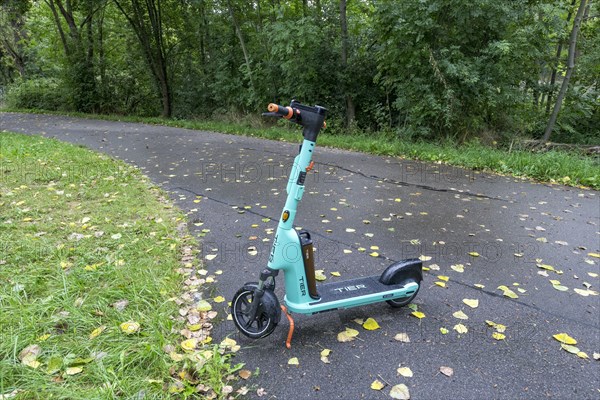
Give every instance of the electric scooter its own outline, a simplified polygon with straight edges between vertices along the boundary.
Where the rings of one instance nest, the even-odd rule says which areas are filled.
[[[422,279],[422,262],[418,259],[408,259],[394,263],[385,269],[381,275],[362,277],[344,281],[316,285],[313,249],[313,243],[309,232],[302,230],[298,232],[293,226],[298,205],[304,195],[306,175],[313,167],[312,157],[316,147],[317,138],[321,129],[325,125],[326,109],[319,106],[307,106],[293,100],[289,107],[269,103],[268,110],[263,116],[281,117],[302,126],[304,139],[299,152],[294,161],[287,185],[287,199],[281,215],[269,258],[267,267],[260,273],[259,281],[246,283],[235,294],[231,303],[231,316],[238,330],[247,337],[255,339],[266,337],[273,332],[280,320],[282,311],[286,314],[290,324],[286,345],[290,349],[294,325],[290,312],[304,314],[313,314],[365,305],[385,301],[393,307],[401,307],[410,303],[417,295]],[[280,305],[274,292],[275,280],[280,271],[284,271],[285,287],[284,305]]]

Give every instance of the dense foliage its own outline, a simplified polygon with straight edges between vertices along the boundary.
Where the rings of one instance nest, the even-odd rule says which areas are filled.
[[[517,136],[540,138],[548,121],[565,74],[570,35],[579,5],[584,5],[576,49],[575,67],[551,140],[598,144],[600,140],[600,6],[592,0],[475,0],[334,0],[0,0],[0,92],[8,106],[90,112],[165,116],[178,118],[211,117],[225,112],[238,114],[257,113],[270,101],[285,102],[292,98],[329,107],[332,126],[372,131],[386,130],[399,136],[432,139],[499,141]]]

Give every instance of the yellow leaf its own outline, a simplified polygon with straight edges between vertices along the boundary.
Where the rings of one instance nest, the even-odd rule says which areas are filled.
[[[505,335],[502,333],[498,332],[494,332],[492,335],[493,338],[499,341],[499,340],[503,340],[505,339]]]
[[[352,250],[346,249],[343,250],[344,254],[351,254],[352,252]]]
[[[336,277],[340,277],[341,276],[340,272],[334,271],[335,272],[330,272],[331,275]]]
[[[570,337],[567,333],[559,333],[559,334],[552,335],[556,340],[562,343],[570,345],[574,345],[578,343],[577,342],[574,338]]]
[[[222,296],[218,296],[213,299],[213,301],[216,303],[220,303],[225,301],[225,298]]]
[[[436,276],[442,281],[448,282],[449,281],[449,277],[447,276],[440,275]]]
[[[293,357],[288,360],[288,365],[294,365],[298,366],[299,365],[299,361],[297,357]]]
[[[216,258],[218,256],[216,255],[212,254],[214,255],[206,255],[205,258],[206,260],[210,261]]]
[[[440,330],[440,332],[444,335],[448,333],[449,332],[447,328],[443,327],[441,327]]]
[[[209,311],[212,309],[212,305],[205,300],[200,300],[197,305],[196,308],[198,311],[203,312]]]
[[[485,288],[485,285],[481,284],[474,284],[474,286],[481,289]]]
[[[588,253],[588,256],[596,258],[600,258],[600,253]]]
[[[412,315],[419,319],[421,319],[425,317],[425,314],[422,312],[418,311],[414,311],[410,314]]]
[[[386,385],[378,380],[376,380],[371,383],[371,389],[376,390],[378,391],[383,389],[385,386]]]
[[[83,369],[82,367],[70,367],[65,370],[66,375],[75,375],[80,373],[84,370]]]
[[[430,256],[421,255],[419,258],[420,261],[429,261],[433,258]]]
[[[479,253],[475,252],[469,252],[468,254],[474,257],[479,257]]]
[[[458,319],[467,320],[468,318],[468,316],[461,310],[460,310],[453,313],[453,316]]]
[[[479,304],[479,303],[478,299],[463,299],[463,303],[467,305],[472,308],[477,308]]]
[[[399,198],[395,198],[394,201],[397,202],[401,202],[401,199]]]
[[[572,345],[561,343],[561,348],[566,351],[572,354],[576,354],[580,352],[580,349],[577,347]]]
[[[128,321],[121,324],[120,323],[120,328],[124,334],[132,334],[138,332],[140,328],[140,324],[134,321]]]
[[[379,255],[379,253],[375,252],[373,252],[369,254],[370,256],[374,257],[378,257]]]
[[[41,342],[45,341],[52,336],[49,334],[45,334],[40,336],[36,339],[38,342]]]
[[[194,351],[198,343],[198,339],[196,338],[193,338],[182,341],[180,344],[181,348],[186,351]]]
[[[446,287],[446,283],[445,282],[441,282],[437,281],[433,283],[436,284],[436,285],[444,288]]]
[[[406,400],[410,399],[410,395],[408,387],[404,384],[400,384],[392,387],[389,394],[390,398],[398,400]]]
[[[315,273],[315,279],[318,281],[322,281],[326,280],[326,277],[323,270],[316,270]]]
[[[321,351],[320,356],[321,356],[320,358],[323,363],[329,364],[330,362],[330,360],[328,358],[329,354],[330,356],[331,350],[329,349],[325,349]]]
[[[237,343],[234,339],[229,338],[225,338],[220,344],[219,346],[224,349],[229,347],[230,348],[236,347]]]
[[[337,334],[337,340],[340,342],[348,342],[354,340],[356,336],[358,336],[359,332],[357,330],[349,328],[346,328],[346,330]]]
[[[553,288],[559,291],[568,291],[568,287],[566,287],[562,285],[556,284],[557,285],[553,285]]]
[[[107,327],[103,325],[95,329],[90,333],[89,338],[89,339],[93,339],[99,336],[106,328]]]
[[[589,359],[589,357],[585,352],[581,351],[576,354],[576,355],[581,358],[584,359]]]
[[[379,323],[378,325],[377,321],[372,318],[369,318],[364,322],[363,327],[367,330],[375,330],[380,328]]]
[[[411,369],[408,367],[401,367],[397,369],[397,373],[402,376],[405,377],[413,377],[413,373]]]
[[[455,330],[460,334],[464,334],[468,332],[468,328],[464,325],[462,324],[458,324],[453,327],[454,331]]]
[[[451,269],[452,269],[457,272],[461,272],[460,273],[464,272],[464,265],[462,264],[458,264],[454,265],[451,265]]]
[[[371,248],[369,249],[374,250],[379,250],[379,246],[374,245],[369,247]]]
[[[554,267],[553,267],[549,265],[539,263],[535,265],[539,268],[551,271],[555,271]]]

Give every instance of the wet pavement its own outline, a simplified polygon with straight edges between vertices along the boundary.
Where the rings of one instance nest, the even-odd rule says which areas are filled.
[[[595,191],[535,182],[446,166],[317,147],[314,171],[307,176],[305,193],[295,223],[311,232],[315,243],[317,269],[322,269],[328,282],[381,273],[393,261],[422,256],[427,270],[415,304],[426,317],[417,319],[410,308],[393,309],[384,303],[309,316],[294,315],[296,329],[291,351],[284,346],[288,323],[284,317],[271,337],[253,341],[237,333],[231,321],[222,322],[214,331],[215,340],[230,335],[244,347],[234,359],[256,373],[247,383],[266,390],[262,399],[387,399],[391,386],[406,383],[412,399],[506,399],[589,399],[600,398],[600,362],[592,358],[600,349],[600,257],[600,195]],[[288,170],[298,149],[298,144],[167,127],[42,115],[0,113],[0,130],[36,134],[80,144],[135,165],[171,195],[176,204],[188,214],[190,231],[199,237],[204,265],[210,274],[220,270],[214,294],[230,299],[244,282],[255,281],[266,262],[285,195]],[[568,332],[589,360],[565,351],[552,335]],[[336,335],[347,327],[360,331],[355,341],[338,343]],[[373,317],[381,327],[370,332],[355,321]],[[496,329],[485,321],[506,325],[503,341],[492,337]],[[369,387],[376,378],[388,386],[377,392]],[[399,366],[411,368],[413,377],[403,377],[397,373]],[[328,365],[320,360],[320,351],[331,348]],[[407,333],[410,343],[393,340],[397,333]],[[518,298],[509,298],[497,287],[505,285]],[[283,277],[278,278],[277,295],[283,299]],[[467,306],[462,299],[478,299],[478,308]],[[450,378],[439,372],[442,366],[454,369]],[[458,319],[452,314],[462,310],[468,319]],[[299,366],[287,365],[291,357],[298,357]],[[466,333],[458,334],[458,323],[469,329]]]

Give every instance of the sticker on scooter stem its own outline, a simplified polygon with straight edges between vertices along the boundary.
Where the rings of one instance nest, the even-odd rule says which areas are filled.
[[[283,213],[282,218],[283,222],[287,222],[287,221],[289,218],[290,214],[288,210],[285,210]]]

